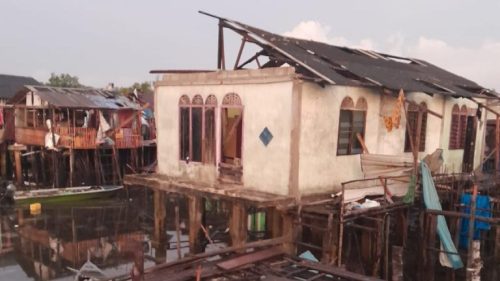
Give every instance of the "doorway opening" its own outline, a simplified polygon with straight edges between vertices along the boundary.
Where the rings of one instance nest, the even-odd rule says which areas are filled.
[[[242,177],[242,155],[243,133],[243,109],[240,98],[237,94],[232,93],[225,96],[223,102],[221,113],[221,161],[219,164],[219,176],[222,181],[234,183],[241,183]]]

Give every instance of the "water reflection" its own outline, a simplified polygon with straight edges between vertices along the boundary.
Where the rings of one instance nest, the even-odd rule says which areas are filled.
[[[145,189],[140,190],[132,190],[128,199],[125,193],[112,200],[102,201],[97,200],[83,203],[62,205],[43,205],[40,214],[31,213],[29,207],[2,207],[0,217],[0,280],[73,280],[73,274],[67,267],[79,269],[89,256],[91,261],[102,269],[109,276],[128,273],[132,268],[132,263],[138,259],[143,260],[141,252],[146,256],[145,267],[154,264],[155,256],[168,256],[168,247],[150,240],[154,231],[154,221],[152,193]],[[166,235],[166,243],[173,237],[165,230],[156,230]]]

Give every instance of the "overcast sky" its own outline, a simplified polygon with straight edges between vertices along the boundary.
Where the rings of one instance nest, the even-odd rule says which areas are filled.
[[[126,86],[136,81],[154,80],[155,76],[147,73],[152,69],[211,69],[216,68],[217,22],[213,19],[196,12],[202,10],[233,19],[276,33],[318,40],[340,45],[359,47],[424,59],[475,81],[488,88],[500,89],[500,0],[436,0],[404,1],[400,0],[356,1],[324,1],[260,0],[247,1],[225,0],[211,1],[85,0],[46,0],[42,1],[0,0],[0,73],[32,76],[45,83],[51,72],[68,73],[78,76],[83,84],[103,88],[109,81],[121,86]],[[240,40],[235,36],[225,36],[229,40],[227,48],[237,48]],[[234,51],[229,51],[228,65],[234,63]]]

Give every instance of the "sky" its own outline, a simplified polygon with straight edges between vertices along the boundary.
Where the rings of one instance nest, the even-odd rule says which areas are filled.
[[[135,82],[152,81],[158,78],[148,72],[153,69],[215,69],[217,54],[217,20],[197,13],[201,10],[239,21],[279,34],[327,42],[333,44],[351,47],[358,47],[427,60],[446,69],[475,81],[485,87],[500,90],[500,1],[496,0],[423,0],[417,1],[395,0],[361,1],[311,0],[307,1],[285,0],[258,0],[248,1],[226,0],[203,1],[131,0],[49,0],[39,1],[17,0],[0,0],[0,73],[31,76],[42,82],[46,82],[51,73],[67,73],[78,76],[82,84],[101,88],[112,82],[119,86],[128,86]],[[239,37],[227,30],[225,34],[228,66],[233,64],[240,41]]]

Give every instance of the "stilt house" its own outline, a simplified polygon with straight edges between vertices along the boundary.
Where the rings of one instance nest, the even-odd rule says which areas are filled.
[[[203,202],[218,200],[230,205],[228,225],[232,246],[241,246],[250,240],[251,225],[259,212],[265,212],[266,236],[284,238],[284,250],[292,256],[309,249],[326,264],[364,267],[363,272],[374,272],[373,276],[380,276],[382,255],[389,261],[391,256],[383,253],[382,240],[401,249],[406,245],[409,207],[414,199],[418,162],[426,157],[435,172],[461,173],[482,170],[487,112],[499,116],[487,103],[500,100],[497,93],[423,60],[281,36],[229,19],[207,14],[219,21],[217,71],[165,70],[151,71],[163,75],[156,83],[155,98],[157,133],[157,173],[150,175],[130,175],[125,178],[125,184],[154,187],[160,198],[160,190],[185,196],[189,203],[189,240],[192,254],[199,251],[206,209]],[[228,29],[241,36],[242,40],[234,62],[229,70],[224,43],[224,33]],[[357,210],[352,207],[366,197],[373,198],[376,204]],[[494,166],[499,167],[500,138],[494,144],[496,152]],[[161,206],[157,212],[155,204],[155,225],[162,226]],[[449,192],[452,203],[462,191]],[[451,191],[454,186],[448,182],[441,185]],[[343,259],[347,257],[359,257],[355,262]],[[389,278],[387,264],[383,276]]]
[[[438,149],[443,149],[444,169],[455,172],[470,171],[482,163],[485,115],[481,106],[487,100],[499,98],[494,93],[471,81],[442,69],[428,62],[365,50],[334,46],[317,42],[284,37],[231,20],[220,19],[222,27],[228,28],[243,36],[242,48],[249,42],[263,48],[248,60],[241,62],[241,49],[233,70],[225,70],[224,45],[219,43],[219,71],[190,73],[167,73],[156,83],[156,97],[158,130],[158,173],[174,178],[182,178],[215,186],[228,182],[240,184],[242,188],[293,196],[339,191],[342,182],[364,178],[359,156],[365,150],[372,154],[398,155],[402,157],[413,158],[412,142],[417,148],[418,160]],[[401,89],[404,93],[404,107],[399,124],[386,124],[386,117],[392,114]],[[259,69],[243,69],[251,62],[255,62]]]
[[[127,163],[133,167],[137,166],[137,149],[142,145],[141,126],[141,108],[139,104],[126,97],[111,91],[86,88],[62,88],[43,86],[24,86],[9,102],[15,109],[15,150],[21,149],[25,157],[21,160],[17,152],[16,165],[21,166],[25,163],[23,171],[17,170],[19,184],[24,172],[27,181],[41,185],[72,186],[86,184],[101,184],[118,183],[121,174]],[[43,171],[48,171],[59,175],[50,177]],[[123,157],[120,166],[117,160],[119,156]],[[47,153],[53,156],[48,163]],[[55,179],[55,184],[51,179]]]

